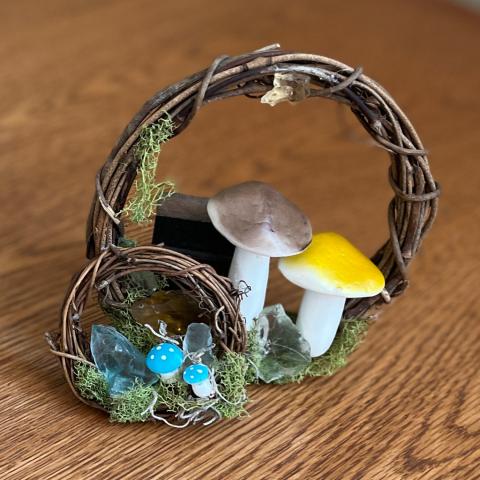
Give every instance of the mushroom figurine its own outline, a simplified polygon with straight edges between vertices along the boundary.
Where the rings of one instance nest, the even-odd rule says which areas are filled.
[[[229,277],[236,288],[242,289],[242,282],[251,287],[240,305],[240,311],[245,320],[247,330],[252,328],[254,319],[258,316],[264,307],[271,257],[286,257],[300,253],[310,244],[312,235],[311,223],[300,209],[272,187],[264,183],[256,181],[250,181],[227,188],[211,198],[207,205],[208,214],[215,228],[236,247],[234,253],[229,272]]]
[[[279,268],[282,274],[292,283],[305,289],[296,321],[297,326],[304,337],[310,344],[312,358],[323,354],[330,348],[340,323],[346,299],[351,298],[370,297],[379,294],[385,286],[385,280],[381,271],[362,253],[346,239],[340,235],[332,232],[314,234],[310,247],[297,256],[279,259]]]
[[[208,398],[214,395],[215,389],[211,378],[210,369],[205,365],[201,363],[197,363],[186,368],[183,373],[183,378],[186,383],[192,386],[193,391],[195,395],[201,398]]]
[[[177,346],[171,343],[165,342],[153,347],[146,356],[146,366],[153,372],[159,375],[162,380],[167,383],[172,383],[176,380],[177,374],[183,362],[183,351]]]

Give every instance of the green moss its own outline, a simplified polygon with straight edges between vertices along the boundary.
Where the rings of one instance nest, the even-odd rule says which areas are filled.
[[[257,366],[260,364],[262,357],[262,351],[258,341],[257,330],[253,329],[247,332],[247,361],[248,363],[245,378],[247,384],[256,383],[258,382]]]
[[[245,389],[245,375],[247,368],[243,355],[227,353],[219,364],[218,379],[218,387],[223,398],[208,400],[199,399],[191,396],[190,387],[182,382],[169,383],[159,382],[153,386],[137,386],[120,396],[112,398],[111,402],[110,417],[112,421],[124,423],[129,422],[142,422],[148,419],[149,413],[144,413],[152,401],[155,391],[159,395],[154,408],[171,412],[186,411],[192,411],[202,406],[207,407],[211,405],[225,418],[229,419],[241,416],[246,414],[245,405],[247,399]]]
[[[127,309],[137,301],[150,296],[155,292],[167,288],[168,284],[168,280],[164,277],[149,271],[143,271],[141,272],[135,272],[125,276],[119,282],[125,295],[124,308]]]
[[[83,362],[78,361],[74,363],[75,379],[75,385],[81,396],[89,400],[93,400],[106,408],[110,407],[111,401],[107,381],[102,373],[95,367],[93,367]]]
[[[176,412],[182,409],[188,411],[198,407],[198,402],[194,400],[189,399],[189,388],[186,383],[181,382],[169,383],[160,382],[155,385],[155,389],[158,394],[158,398],[156,406],[171,412]]]
[[[164,200],[173,194],[175,190],[175,186],[171,181],[156,182],[156,171],[159,154],[161,150],[161,146],[173,136],[174,126],[173,122],[170,117],[166,115],[143,129],[134,147],[134,154],[139,163],[137,178],[135,182],[135,195],[128,203],[122,212],[127,213],[132,222],[142,224],[148,223],[155,212],[157,206]]]
[[[143,413],[149,406],[153,398],[153,389],[151,386],[137,385],[120,396],[110,397],[107,382],[103,374],[96,368],[82,362],[76,362],[74,367],[76,376],[75,385],[82,397],[97,402],[109,411],[111,420],[117,422],[125,423],[130,422],[141,422],[148,419],[149,413]]]
[[[154,397],[154,391],[158,394],[155,408],[172,412],[177,412],[182,410],[191,411],[202,406],[207,407],[211,405],[225,418],[229,419],[246,415],[245,405],[247,401],[245,376],[248,368],[246,357],[235,353],[226,353],[219,362],[217,374],[218,389],[221,395],[217,399],[205,400],[192,397],[190,387],[182,382],[169,383],[159,382],[153,386],[138,384],[120,396],[110,397],[108,389],[108,385],[103,375],[96,368],[81,362],[76,362],[75,366],[76,376],[76,385],[79,392],[83,397],[97,402],[109,411],[111,421],[120,423],[143,422],[151,416],[146,412]]]
[[[135,321],[130,313],[127,309],[115,308],[108,307],[104,309],[111,319],[112,325],[121,333],[140,351],[144,354],[147,354],[150,349],[156,344],[158,343],[158,338],[149,330],[139,323]]]
[[[155,407],[172,412],[177,412],[180,410],[191,411],[203,406],[212,406],[225,418],[231,419],[246,414],[245,405],[247,398],[245,388],[246,384],[245,377],[247,370],[247,364],[244,356],[236,353],[225,353],[219,362],[218,369],[216,373],[217,385],[221,395],[217,398],[212,400],[205,400],[196,398],[191,396],[190,388],[184,382],[170,383],[159,382],[154,387],[158,394],[158,399]]]
[[[75,384],[79,392],[84,398],[98,402],[110,412],[110,419],[115,422],[144,422],[150,417],[146,410],[152,401],[156,392],[158,396],[155,408],[172,412],[191,411],[201,407],[213,407],[226,419],[236,418],[247,414],[245,407],[247,401],[246,384],[257,381],[255,365],[261,360],[261,353],[254,332],[248,332],[248,354],[242,354],[227,352],[219,359],[216,371],[216,378],[219,395],[211,400],[199,399],[192,396],[190,387],[183,382],[169,383],[159,382],[153,386],[137,385],[120,396],[110,397],[106,380],[98,369],[82,362],[75,362]],[[292,377],[284,378],[276,383],[300,382],[307,376],[330,376],[346,365],[349,355],[355,350],[366,334],[369,324],[367,320],[360,319],[353,321],[343,322],[331,347],[326,354],[313,360],[303,371]],[[158,342],[157,338],[141,325],[135,322],[126,308],[115,309],[110,313],[114,326],[122,333],[138,348],[145,353]]]
[[[126,296],[122,307],[118,307],[104,306],[103,309],[111,319],[113,326],[121,333],[138,349],[145,354],[149,351],[151,347],[158,343],[158,338],[149,330],[135,320],[130,312],[130,308],[136,301],[149,296],[154,292],[166,288],[167,284],[166,279],[151,272],[138,272],[138,274],[131,274],[121,279],[121,286]]]
[[[143,422],[147,420],[150,415],[147,410],[152,401],[154,395],[154,391],[153,387],[139,384],[119,396],[112,397],[110,413],[110,420],[114,422],[124,423]]]
[[[325,354],[313,360],[304,371],[292,377],[284,378],[275,383],[284,383],[299,382],[303,380],[305,376],[330,376],[346,365],[350,355],[358,346],[364,338],[368,329],[369,321],[362,319],[358,319],[346,322],[342,322],[341,326],[331,347]]]
[[[307,372],[309,376],[330,376],[346,365],[349,357],[362,341],[367,333],[369,321],[362,319],[352,321],[344,322],[340,331],[327,353],[312,362]]]
[[[248,365],[246,357],[244,355],[232,352],[226,352],[220,360],[217,372],[217,385],[222,398],[215,404],[215,408],[220,412],[223,417],[228,419],[246,415],[245,405],[247,401],[246,386],[246,378],[248,370]]]

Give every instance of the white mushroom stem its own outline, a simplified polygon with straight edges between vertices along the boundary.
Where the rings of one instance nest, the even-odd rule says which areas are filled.
[[[214,387],[210,379],[211,378],[209,378],[205,380],[197,383],[192,384],[192,387],[193,391],[197,397],[204,398],[208,398],[213,395],[214,391]]]
[[[178,375],[179,369],[177,369],[173,371],[168,373],[160,374],[160,376],[161,380],[165,383],[175,383],[178,379]]]
[[[306,290],[303,297],[299,310],[296,324],[304,338],[309,342],[311,349],[311,357],[317,357],[328,351],[334,339],[340,323],[345,304],[346,298],[344,297],[324,294],[315,292],[310,290]]]
[[[246,286],[241,283],[243,282],[252,289],[243,298],[240,305],[240,311],[245,320],[247,331],[253,327],[253,321],[260,313],[263,309],[265,301],[269,272],[270,257],[259,255],[237,247],[234,253],[229,272],[229,277],[235,287],[241,289]]]

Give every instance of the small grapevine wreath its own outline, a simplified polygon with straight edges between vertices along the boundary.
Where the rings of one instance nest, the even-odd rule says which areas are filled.
[[[241,416],[246,399],[245,385],[258,379],[258,349],[246,329],[239,305],[248,289],[244,291],[210,266],[164,246],[125,247],[124,218],[142,223],[152,215],[160,202],[172,195],[174,186],[168,182],[153,185],[156,163],[151,161],[158,153],[162,143],[179,134],[188,126],[202,106],[215,101],[241,96],[273,105],[283,101],[297,102],[316,97],[326,98],[347,105],[375,143],[390,156],[388,178],[394,195],[388,207],[389,237],[370,260],[383,275],[384,286],[379,293],[363,298],[348,298],[343,311],[343,322],[335,341],[342,342],[342,351],[352,351],[350,333],[363,331],[363,321],[372,311],[402,293],[408,285],[407,268],[435,220],[440,190],[430,171],[427,154],[410,121],[387,92],[359,69],[322,56],[284,51],[277,44],[244,55],[218,57],[208,68],[157,92],[132,119],[121,135],[105,163],[96,176],[96,190],[87,224],[87,252],[90,262],[74,279],[67,293],[61,316],[60,333],[47,335],[51,350],[60,358],[67,381],[77,397],[92,406],[108,411],[113,420],[130,421],[161,420],[173,426],[181,427],[200,422],[206,424],[221,418]],[[211,369],[212,390],[204,398],[196,399],[190,388],[166,381],[161,388],[149,383],[133,388],[121,396],[108,396],[108,386],[95,370],[91,345],[81,321],[88,300],[94,291],[106,312],[119,311],[133,330],[121,330],[126,336],[139,327],[123,309],[130,306],[132,279],[147,273],[196,301],[206,315],[218,361]],[[334,342],[331,351],[316,360],[308,375],[328,375],[333,373]],[[150,335],[150,342],[134,344],[144,354],[156,341]],[[128,201],[128,195],[135,184],[136,199]],[[174,350],[164,332],[158,335]],[[194,358],[192,366],[200,370]],[[302,377],[292,375],[294,381]]]

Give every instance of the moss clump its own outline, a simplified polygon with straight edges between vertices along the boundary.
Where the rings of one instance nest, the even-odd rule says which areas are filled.
[[[143,422],[147,420],[150,416],[150,414],[147,410],[152,401],[154,395],[154,391],[153,387],[141,384],[138,384],[133,387],[121,395],[112,397],[111,401],[110,416],[110,420],[114,422],[124,423]]]
[[[177,412],[181,410],[189,411],[200,406],[196,400],[190,398],[189,389],[188,385],[182,382],[166,383],[159,381],[154,387],[158,395],[156,406],[158,408],[164,409],[170,412]]]
[[[224,354],[218,364],[218,369],[216,373],[217,386],[220,393],[218,397],[210,400],[196,398],[191,396],[190,387],[183,382],[169,383],[159,382],[153,387],[159,396],[155,407],[172,412],[176,412],[183,410],[188,412],[196,409],[200,407],[204,408],[213,407],[225,418],[229,419],[238,417],[246,414],[245,405],[247,401],[246,389],[246,382],[247,362],[245,356],[235,353],[229,352]]]
[[[153,398],[153,387],[140,384],[136,384],[133,388],[118,396],[110,396],[109,391],[108,384],[103,374],[96,368],[82,362],[76,362],[74,367],[76,376],[75,385],[82,397],[97,402],[109,412],[111,421],[124,423],[131,422],[141,422],[148,419],[149,413],[143,413],[149,406]]]
[[[81,396],[89,400],[92,400],[98,403],[105,408],[109,408],[111,403],[107,381],[102,373],[98,369],[83,362],[78,361],[74,363],[75,379],[75,385]]]
[[[254,331],[248,333],[248,354],[225,352],[218,361],[216,376],[218,395],[212,399],[199,399],[192,395],[190,386],[182,382],[166,383],[160,381],[152,386],[138,384],[120,396],[110,397],[107,381],[97,368],[82,362],[75,362],[75,384],[79,392],[84,398],[95,401],[109,411],[111,421],[123,423],[146,421],[151,415],[147,410],[153,399],[157,395],[155,409],[175,413],[181,411],[191,412],[199,408],[203,409],[214,408],[223,418],[230,419],[248,415],[245,406],[248,400],[246,385],[257,381],[257,371],[255,366],[261,362],[261,351],[256,335]],[[355,350],[366,334],[369,324],[367,320],[359,319],[354,321],[343,322],[332,345],[326,354],[313,360],[303,371],[294,376],[283,378],[274,383],[282,383],[300,382],[307,376],[330,376],[346,365],[349,355]],[[112,310],[110,314],[114,325],[122,333],[140,350],[144,353],[159,341],[150,331],[133,320],[127,308]]]
[[[220,392],[220,396],[213,399],[202,399],[196,398],[191,395],[190,387],[186,384],[182,382],[169,383],[159,382],[153,387],[159,396],[155,407],[172,412],[177,412],[183,410],[187,412],[200,408],[207,408],[211,406],[216,410],[225,418],[229,419],[238,417],[246,414],[245,405],[247,398],[245,387],[246,383],[247,362],[245,356],[231,352],[224,354],[218,365],[216,376],[217,385]]]
[[[248,399],[245,388],[247,383],[246,378],[248,370],[248,364],[245,355],[232,352],[226,352],[220,360],[217,372],[217,381],[218,389],[221,395],[215,407],[224,418],[235,418],[246,414],[245,405]]]
[[[330,376],[346,365],[349,357],[362,341],[367,333],[369,322],[363,319],[358,319],[353,321],[344,322],[330,349],[322,356],[313,361],[307,370],[307,374],[311,376]]]
[[[258,382],[258,366],[262,359],[262,350],[258,341],[257,329],[253,329],[247,332],[247,361],[248,363],[245,378],[247,384],[256,383]]]
[[[315,359],[308,365],[304,371],[292,377],[286,377],[275,383],[284,383],[299,382],[303,380],[305,376],[330,376],[346,365],[350,355],[358,346],[364,338],[368,329],[369,323],[366,319],[357,319],[352,321],[342,322],[341,326],[330,349],[323,355]]]
[[[174,127],[173,120],[167,115],[158,120],[154,123],[145,127],[142,131],[134,147],[134,155],[139,164],[137,178],[135,182],[135,195],[128,203],[123,211],[128,214],[130,219],[135,223],[142,224],[148,223],[155,212],[156,206],[175,192],[175,184],[169,181],[156,182],[156,171],[158,158],[162,145],[173,136]]]
[[[144,271],[140,272],[135,272],[125,276],[119,282],[124,293],[125,297],[123,308],[127,309],[137,301],[150,296],[155,292],[164,289],[168,287],[168,280],[164,277],[149,271]]]
[[[104,309],[111,319],[112,325],[132,343],[138,350],[144,354],[147,354],[150,349],[156,344],[158,343],[158,338],[150,331],[142,325],[135,321],[129,311],[125,309],[108,307]]]
[[[125,293],[125,300],[122,307],[116,307],[104,306],[103,308],[112,321],[112,325],[121,333],[138,349],[146,355],[152,346],[158,343],[158,340],[152,332],[136,321],[130,313],[130,308],[136,301],[149,296],[154,292],[166,288],[167,284],[167,280],[163,277],[156,275],[152,272],[147,271],[129,275],[121,279],[121,283],[122,289]]]

